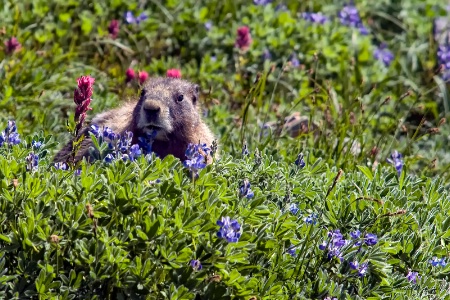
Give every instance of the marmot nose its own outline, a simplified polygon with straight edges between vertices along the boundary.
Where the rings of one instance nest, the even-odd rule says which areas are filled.
[[[155,114],[159,112],[161,108],[160,109],[160,105],[155,101],[151,100],[150,101],[146,101],[143,106],[143,107],[146,112]]]

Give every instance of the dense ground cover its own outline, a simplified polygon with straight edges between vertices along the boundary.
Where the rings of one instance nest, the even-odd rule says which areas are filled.
[[[0,131],[0,298],[13,299],[448,299],[450,294],[448,257],[450,232],[450,204],[448,194],[450,176],[449,127],[446,121],[450,108],[448,89],[450,50],[439,27],[449,14],[443,0],[355,1],[355,5],[338,1],[177,1],[26,1],[4,1],[0,11]],[[52,165],[52,157],[70,137],[76,125],[74,95],[78,78],[86,74],[95,79],[88,117],[138,95],[140,82],[151,76],[173,76],[178,74],[201,85],[204,117],[218,138],[220,156],[210,166],[198,166],[198,176],[194,180],[185,164],[171,156],[162,159],[128,148],[129,161],[105,156],[94,164]]]

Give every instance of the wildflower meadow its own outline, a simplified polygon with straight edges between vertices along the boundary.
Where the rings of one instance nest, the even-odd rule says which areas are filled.
[[[371,1],[304,0],[214,1],[199,0],[141,1],[110,0],[86,1],[2,0],[0,16],[0,299],[321,299],[450,299],[450,125],[450,4],[447,0]],[[95,115],[138,98],[143,84],[155,77],[183,78],[200,86],[200,114],[217,139],[211,145],[191,143],[185,151],[185,159],[158,156],[151,149],[158,130],[137,137],[130,131],[119,133],[91,122]],[[96,160],[74,162],[84,138],[79,132],[86,132],[93,141],[88,153]],[[55,163],[52,158],[71,140],[73,147],[67,161]]]

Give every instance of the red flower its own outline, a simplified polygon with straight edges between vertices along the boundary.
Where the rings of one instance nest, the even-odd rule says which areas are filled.
[[[168,77],[175,78],[180,78],[182,77],[181,70],[177,69],[171,69],[167,70],[167,72],[166,76]]]
[[[19,51],[21,49],[21,45],[15,37],[13,37],[8,40],[4,42],[5,48],[6,46],[5,51],[7,54],[11,54],[11,53]]]
[[[244,51],[246,51],[250,46],[252,42],[252,37],[251,39],[250,31],[249,27],[245,26],[244,26],[237,28],[237,36],[235,44],[235,46]]]
[[[108,31],[109,33],[113,39],[116,39],[119,33],[119,21],[117,20],[111,20],[111,21],[108,27]]]
[[[149,76],[147,72],[143,71],[140,71],[138,75],[140,84],[142,84],[147,80]]]
[[[91,102],[91,98],[93,93],[93,86],[95,79],[89,76],[82,76],[77,79],[77,88],[74,92],[74,101],[76,105],[74,120],[77,124],[76,125],[76,136],[81,128],[84,121],[86,117],[86,112],[93,109],[89,106]]]
[[[128,70],[127,68],[126,75],[126,81],[127,83],[133,80],[134,79],[136,75],[135,76],[135,71],[133,69],[129,68]]]

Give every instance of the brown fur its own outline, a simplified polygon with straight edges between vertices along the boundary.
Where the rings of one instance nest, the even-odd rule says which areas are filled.
[[[205,143],[210,147],[214,139],[212,132],[202,120],[199,111],[198,99],[199,95],[199,86],[185,80],[174,78],[150,78],[143,87],[139,100],[128,102],[119,107],[94,116],[91,123],[103,127],[110,127],[114,133],[122,134],[127,130],[133,132],[133,144],[138,141],[138,137],[151,130],[152,126],[158,126],[158,133],[152,146],[152,151],[162,158],[170,154],[182,160],[186,159],[185,152],[189,143]],[[75,163],[85,157],[90,161],[89,148],[92,144],[88,132],[90,125],[85,125],[82,133],[86,136],[75,158]],[[72,147],[72,140],[54,157],[54,162],[67,162],[70,158]],[[209,157],[208,162],[212,162]]]

